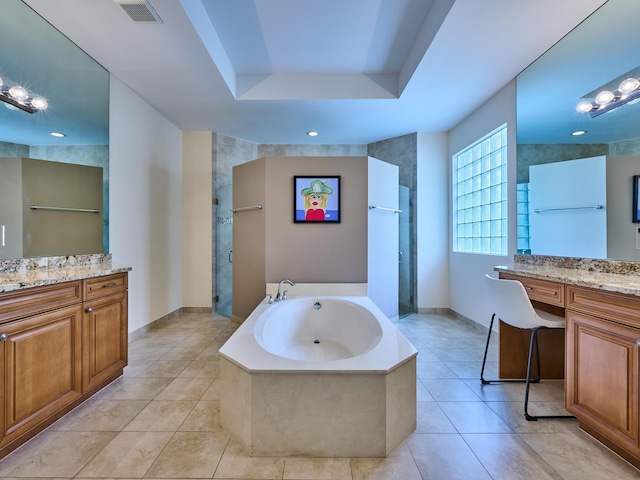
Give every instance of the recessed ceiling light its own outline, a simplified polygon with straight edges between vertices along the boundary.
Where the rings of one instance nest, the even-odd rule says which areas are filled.
[[[58,132],[51,132],[51,135],[55,137],[61,138],[66,136],[65,134]]]
[[[584,134],[587,132],[584,130],[578,130],[580,131],[576,131],[571,134],[573,136],[579,136]]]
[[[307,134],[309,136],[314,137],[319,135],[318,132],[314,131],[308,131]]]

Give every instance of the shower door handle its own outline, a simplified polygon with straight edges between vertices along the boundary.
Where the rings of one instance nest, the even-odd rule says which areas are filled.
[[[401,251],[399,251],[398,262],[399,264],[402,263],[403,252]]]
[[[228,254],[228,261],[229,263],[233,263],[233,250],[230,250]]]

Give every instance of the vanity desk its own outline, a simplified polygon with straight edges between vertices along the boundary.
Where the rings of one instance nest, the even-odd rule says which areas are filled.
[[[581,428],[640,469],[640,353],[640,264],[629,262],[593,260],[525,255],[516,255],[514,264],[494,267],[500,277],[518,280],[523,283],[534,306],[566,317],[566,331],[539,331],[542,378],[565,378],[565,407],[579,419]],[[499,375],[503,378],[524,378],[527,374],[521,369],[527,358],[529,333],[500,322],[500,342]],[[543,337],[540,333],[552,334]]]
[[[23,267],[17,265],[21,260],[0,262],[0,458],[5,456],[121,375],[127,363],[128,329],[128,272],[131,268],[112,265],[109,255],[95,263],[92,255],[87,258],[71,257],[50,257],[55,265]],[[34,262],[45,260],[28,260]]]

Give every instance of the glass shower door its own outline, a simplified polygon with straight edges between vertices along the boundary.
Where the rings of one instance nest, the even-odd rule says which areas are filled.
[[[399,185],[399,208],[402,212],[399,215],[399,302],[398,314],[400,318],[414,312],[412,288],[412,251],[411,246],[412,242],[411,227],[411,190],[408,186]]]
[[[232,263],[233,259],[232,244],[233,219],[232,212],[232,185],[227,185],[216,189],[216,197],[218,202],[216,208],[215,253],[215,280],[217,301],[215,304],[215,312],[231,318],[232,313]]]

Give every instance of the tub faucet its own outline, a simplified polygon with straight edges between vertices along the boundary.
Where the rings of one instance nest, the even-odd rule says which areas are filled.
[[[277,294],[274,300],[275,302],[286,299],[286,295],[281,295],[281,290],[283,283],[287,283],[292,286],[296,286],[294,282],[288,279],[283,279],[285,280],[280,281],[278,287]]]

